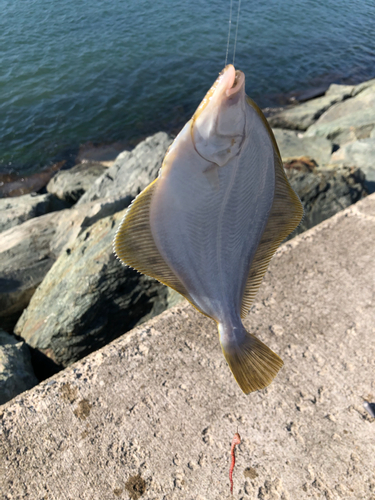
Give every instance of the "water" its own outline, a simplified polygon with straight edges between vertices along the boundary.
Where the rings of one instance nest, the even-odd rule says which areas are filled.
[[[224,65],[230,0],[158,0],[101,0],[57,2],[53,0],[0,0],[0,171],[35,172],[87,141],[110,142],[135,139],[156,131],[176,128],[190,116]],[[297,89],[304,89],[326,81],[357,82],[375,76],[375,0],[282,0],[242,0],[235,65],[245,72],[247,93],[263,106],[272,103],[275,95]],[[233,22],[237,15],[237,0],[233,0]],[[233,37],[229,54],[233,48]]]

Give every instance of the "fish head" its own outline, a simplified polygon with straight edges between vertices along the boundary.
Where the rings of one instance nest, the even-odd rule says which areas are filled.
[[[197,109],[191,121],[191,133],[194,146],[199,155],[205,159],[220,166],[224,166],[230,160],[240,152],[245,137],[246,111],[245,77],[243,72],[237,70],[230,64],[225,67]]]

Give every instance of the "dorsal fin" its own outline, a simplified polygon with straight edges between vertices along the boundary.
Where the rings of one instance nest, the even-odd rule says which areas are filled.
[[[131,267],[142,273],[152,277],[164,284],[172,288],[184,296],[189,300],[189,295],[182,283],[178,279],[162,257],[154,241],[151,230],[149,213],[152,195],[157,185],[158,178],[144,190],[133,201],[120,224],[115,236],[113,244],[114,253],[120,259],[122,263]]]
[[[303,216],[303,208],[299,198],[292,188],[285,174],[277,144],[272,131],[266,119],[261,111],[255,103],[249,98],[247,98],[249,104],[257,111],[268,131],[274,144],[275,156],[274,162],[275,166],[275,193],[273,203],[268,221],[250,268],[244,293],[241,306],[241,317],[244,318],[247,314],[250,308],[261,283],[270,261],[281,242],[298,226]]]

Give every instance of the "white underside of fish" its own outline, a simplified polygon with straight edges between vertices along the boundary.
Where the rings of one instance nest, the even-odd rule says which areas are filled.
[[[273,202],[275,185],[274,152],[271,139],[255,111],[248,105],[246,109],[246,128],[251,131],[251,140],[247,136],[240,152],[224,166],[220,167],[203,159],[193,147],[189,122],[180,133],[178,161],[174,161],[174,150],[170,151],[162,170],[151,202],[150,217],[151,232],[161,255],[188,291],[192,302],[203,312],[220,323],[239,322],[242,298],[251,262],[267,222]],[[263,147],[253,147],[260,143]]]

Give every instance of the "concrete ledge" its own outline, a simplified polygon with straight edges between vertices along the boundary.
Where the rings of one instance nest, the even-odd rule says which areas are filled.
[[[222,355],[214,323],[186,304],[173,308],[1,407],[0,420],[0,492],[3,499],[113,499],[120,498],[210,500],[229,498],[230,443],[238,427],[243,443],[237,448],[237,460],[234,472],[234,498],[285,499],[375,499],[375,466],[374,441],[375,421],[363,407],[364,400],[375,403],[375,265],[375,194],[282,246],[274,257],[245,326],[283,357],[285,365],[270,388],[247,396],[242,394],[230,373]]]

